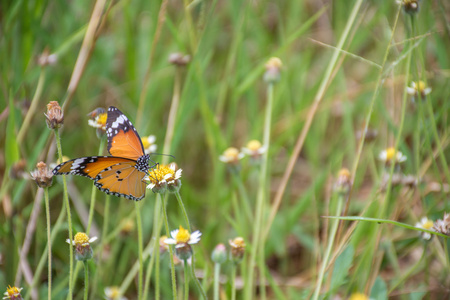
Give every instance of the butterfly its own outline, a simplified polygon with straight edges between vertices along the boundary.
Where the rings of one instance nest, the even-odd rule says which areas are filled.
[[[93,180],[96,187],[105,193],[137,201],[142,199],[145,196],[146,184],[143,180],[147,174],[149,169],[155,166],[149,167],[150,156],[145,153],[141,139],[133,125],[123,113],[115,107],[112,106],[108,108],[106,126],[107,144],[107,150],[111,156],[95,156],[76,158],[63,163],[55,167],[53,171],[53,175],[67,175],[67,174],[84,176]]]

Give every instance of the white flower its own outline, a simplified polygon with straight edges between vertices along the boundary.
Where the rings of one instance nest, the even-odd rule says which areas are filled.
[[[164,242],[165,244],[169,244],[176,245],[175,249],[176,248],[184,247],[186,243],[190,245],[198,243],[200,241],[201,233],[201,232],[197,230],[191,234],[185,229],[180,225],[179,229],[178,229],[171,231],[171,237],[173,238],[167,238]]]
[[[150,136],[142,137],[141,140],[146,154],[154,153],[157,149],[157,145],[155,144],[156,140],[156,137],[153,135],[148,135]]]
[[[112,287],[106,287],[104,290],[106,297],[107,300],[127,300],[127,298],[122,296],[119,287],[115,286],[110,286]]]
[[[407,93],[412,96],[417,97],[420,92],[421,97],[425,99],[426,95],[430,94],[432,90],[431,88],[426,86],[425,82],[421,81],[417,82],[419,83],[413,82],[411,82],[411,86],[409,87],[407,87]]]
[[[265,153],[267,149],[267,147],[262,145],[258,140],[252,140],[247,143],[246,147],[244,147],[240,150],[245,154],[254,157],[258,157]]]
[[[238,149],[233,147],[229,147],[231,148],[227,148],[224,152],[223,155],[219,156],[219,160],[225,163],[232,163],[236,164],[241,159],[245,156],[244,153],[240,153]]]
[[[388,163],[392,162],[394,160],[395,163],[399,163],[403,162],[407,160],[407,158],[402,152],[394,150],[396,149],[392,147],[389,148],[380,152],[379,156],[379,160],[384,161],[382,162]]]
[[[74,246],[87,246],[91,243],[97,240],[97,237],[93,237],[89,239],[89,237],[84,233],[80,232],[76,234],[72,242],[71,243],[70,239],[66,239],[66,241],[68,244],[72,244]]]
[[[418,221],[415,225],[416,228],[427,229],[425,230],[435,231],[433,227],[433,221],[428,219],[427,217],[422,217],[419,223]],[[421,237],[426,240],[430,240],[431,236],[432,236],[430,233],[426,232],[420,232]]]
[[[181,178],[182,172],[181,168],[177,169],[177,166],[174,162],[169,165],[158,165],[158,167],[152,170],[148,176],[144,177],[144,181],[150,182],[146,188],[154,190],[153,189],[160,186],[165,185],[171,185],[176,184],[177,179]]]

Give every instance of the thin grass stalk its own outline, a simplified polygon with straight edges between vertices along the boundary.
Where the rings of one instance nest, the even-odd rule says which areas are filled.
[[[172,287],[173,299],[176,300],[177,298],[177,289],[175,272],[174,257],[173,258],[174,253],[173,249],[173,245],[169,245],[169,249],[171,268],[171,275]],[[167,198],[165,198],[162,206],[166,231],[166,235],[170,237],[170,231],[168,221],[166,208]]]
[[[96,197],[97,189],[95,185],[92,186],[92,187],[90,203],[90,207],[88,219],[88,224],[86,230],[86,234],[89,235],[92,223],[94,212]],[[99,156],[103,155],[103,152],[105,144],[106,139],[102,138],[101,137],[100,142],[98,154]]]
[[[316,112],[328,86],[329,86],[331,77],[339,56],[350,32],[350,30],[356,18],[363,0],[357,0],[354,5],[351,13],[348,19],[347,23],[326,70],[324,76],[309,112],[302,131],[299,136],[284,173],[270,210],[270,214],[264,230],[264,235],[266,238],[271,227],[280,205],[289,179],[299,155],[303,147],[303,145],[310,128]],[[366,130],[368,125],[366,122]]]
[[[145,279],[143,299],[147,299],[148,297],[150,281],[153,266],[155,263],[155,299],[158,300],[160,297],[160,259],[159,240],[162,223],[162,219],[160,218],[161,206],[161,195],[158,193],[156,197],[154,212],[154,217],[152,239],[154,243],[153,246],[153,250],[147,269]]]
[[[47,238],[48,258],[48,299],[51,300],[52,280],[52,257],[51,252],[52,254],[51,239],[50,216],[49,201],[48,188],[47,186],[45,189],[44,187],[44,198],[46,211],[47,231]]]
[[[88,296],[89,280],[89,274],[88,265],[87,261],[84,261],[85,278],[84,293],[84,300],[88,300]]]
[[[238,189],[240,197],[244,200],[243,203],[245,213],[247,216],[250,225],[253,221],[253,216],[251,210],[251,204],[241,177],[239,176],[239,172],[234,169],[235,168],[230,168],[233,180]]]
[[[142,300],[143,284],[143,243],[142,228],[142,224],[140,208],[140,203],[139,201],[135,201],[136,218],[138,234],[138,241],[139,265],[138,286],[138,300]]]
[[[235,263],[231,268],[231,300],[236,300],[236,271],[237,267]]]
[[[184,298],[185,300],[189,300],[189,265],[187,259],[184,259],[184,279],[185,283],[184,292]]]
[[[191,265],[191,269],[193,278],[196,285],[203,298],[203,299],[207,299],[207,297],[202,285],[195,274],[195,261],[194,250],[192,247]],[[178,191],[175,194],[182,212],[185,219],[185,222],[189,232],[192,233],[192,232],[188,216],[184,205],[181,196]]]
[[[409,277],[417,271],[426,257],[427,257],[427,244],[424,244],[423,251],[423,252],[419,260],[410,268],[405,272],[393,283],[388,292],[388,296],[389,295],[401,284]]]
[[[268,83],[267,90],[267,102],[266,106],[264,127],[263,146],[266,150],[262,155],[259,181],[259,185],[257,197],[255,226],[253,228],[253,237],[250,257],[248,271],[248,275],[246,283],[246,290],[245,299],[252,299],[253,293],[253,277],[257,252],[259,247],[264,247],[264,238],[262,228],[263,209],[266,190],[266,183],[268,164],[268,155],[270,143],[270,138],[271,118],[273,102],[273,94],[274,88],[273,83]],[[259,260],[260,278],[260,283],[262,287],[261,289],[265,289],[265,278],[263,265],[265,259]],[[261,290],[263,292],[262,296],[264,297],[265,293]],[[263,255],[263,252],[259,253]]]
[[[328,241],[328,243],[324,258],[323,259],[316,284],[316,288],[313,297],[314,300],[317,300],[319,297],[320,291],[322,284],[323,279],[325,274],[327,265],[329,261],[331,253],[335,240],[337,230],[339,224],[339,220],[335,219],[333,222]],[[338,201],[336,212],[337,216],[341,214],[344,200],[344,196],[340,193],[337,198],[337,203]]]
[[[219,300],[219,292],[220,276],[220,272],[221,264],[219,263],[215,263],[214,266],[214,300]]]
[[[72,224],[70,208],[70,204],[68,194],[66,178],[66,175],[62,175],[63,181],[63,193],[64,201],[66,205],[69,236],[70,243],[69,248],[69,260],[70,258],[69,267],[69,291],[68,298],[71,299],[73,298],[73,245],[72,247],[73,239]],[[62,151],[61,142],[59,134],[58,129],[54,129],[57,146],[60,163],[63,161],[62,156]]]
[[[23,122],[21,127],[17,136],[17,144],[19,145],[22,143],[26,133],[29,127],[32,117],[36,115],[36,110],[38,106],[42,93],[45,81],[46,75],[46,68],[42,67],[39,77],[37,85],[36,90],[32,99],[30,107]]]

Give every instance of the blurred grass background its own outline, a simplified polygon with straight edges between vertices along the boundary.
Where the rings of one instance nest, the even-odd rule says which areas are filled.
[[[47,101],[66,102],[64,127],[61,131],[63,154],[71,158],[98,154],[99,141],[94,129],[87,125],[87,113],[98,107],[116,106],[128,116],[142,137],[151,134],[157,136],[158,152],[162,150],[177,69],[167,61],[170,53],[179,52],[191,55],[191,62],[180,70],[182,89],[171,153],[183,171],[181,192],[193,227],[204,233],[196,254],[197,269],[203,270],[205,287],[210,287],[212,270],[210,254],[215,245],[241,234],[250,245],[253,223],[239,223],[232,201],[242,202],[241,196],[225,165],[217,158],[229,146],[241,148],[251,139],[262,140],[267,84],[263,81],[264,65],[271,56],[278,56],[283,62],[281,80],[275,86],[269,157],[269,169],[265,217],[277,190],[295,144],[307,118],[334,49],[325,45],[336,46],[356,1],[180,1],[105,1],[102,20],[84,70],[74,91],[67,90],[94,7],[93,1],[1,1],[0,74],[1,177],[0,289],[15,282],[19,256],[37,193],[35,183],[21,176],[34,168],[38,161],[55,162],[53,135],[46,127],[44,114]],[[450,7],[447,1],[420,1],[420,12],[412,18],[402,12],[392,33],[398,7],[394,1],[363,1],[343,48],[352,55],[340,56],[294,168],[274,223],[265,244],[265,259],[268,277],[267,295],[268,299],[308,299],[314,289],[328,234],[328,222],[320,216],[336,214],[332,195],[332,179],[341,167],[353,168],[359,142],[356,133],[364,128],[385,51],[393,34],[382,85],[376,97],[368,128],[377,132],[376,137],[364,146],[355,177],[349,215],[364,214],[413,224],[423,216],[436,220],[449,210],[449,166],[442,162],[450,160],[449,141],[449,86]],[[434,300],[449,294],[448,251],[437,239],[425,245],[414,232],[382,225],[359,223],[352,236],[340,237],[347,247],[334,266],[333,280],[324,278],[324,296],[346,298],[353,292],[375,293],[375,299],[419,299],[424,296]],[[377,159],[379,151],[395,144],[401,120],[402,98],[405,81],[425,80],[433,90],[424,103],[407,101],[404,127],[397,146],[409,158],[402,166],[403,172],[421,180],[415,187],[394,186],[386,200],[381,189],[384,166]],[[133,227],[126,232],[117,233],[107,242],[100,261],[100,249],[96,249],[96,260],[91,265],[94,273],[99,270],[98,282],[94,283],[93,299],[102,299],[104,286],[120,285],[137,259],[137,233]],[[53,249],[54,299],[62,299],[67,291],[68,271],[67,230],[57,233]],[[91,182],[84,178],[71,178],[71,201],[83,208],[72,210],[75,232],[86,230],[82,220],[89,209]],[[43,209],[38,216],[27,259],[31,279],[46,244],[45,217]],[[240,175],[253,208],[255,204],[258,184],[258,167],[243,159]],[[134,212],[132,203],[126,199],[112,198],[109,231],[113,231]],[[143,201],[144,244],[151,239],[155,195],[150,192]],[[62,184],[55,179],[50,191],[52,225],[62,208]],[[92,233],[102,234],[105,195],[98,191]],[[162,299],[172,297],[167,256],[162,262]],[[171,197],[168,208],[170,225],[175,228],[184,221],[179,209]],[[46,48],[58,58],[54,65],[41,67],[37,60]],[[32,102],[36,105],[22,139],[18,136]],[[45,270],[38,281],[39,299],[47,296]],[[75,287],[75,298],[82,298],[82,275],[81,271]],[[131,299],[137,297],[134,281],[124,294]],[[406,57],[412,51],[411,74],[406,74]],[[229,298],[229,283],[225,276],[222,297]],[[23,277],[17,285],[23,287],[26,295],[30,283]],[[388,202],[386,214],[378,216],[382,201]],[[246,274],[247,259],[237,274]],[[43,91],[36,97],[39,78]],[[422,251],[426,251],[425,259],[419,261]],[[191,297],[198,297],[193,287]],[[345,230],[353,223],[344,223]]]

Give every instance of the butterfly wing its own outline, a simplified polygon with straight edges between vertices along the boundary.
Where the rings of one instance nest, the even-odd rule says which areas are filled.
[[[54,175],[70,174],[84,176],[89,178],[95,181],[95,186],[104,192],[129,199],[136,200],[141,200],[145,195],[146,184],[142,181],[146,173],[141,171],[136,168],[136,161],[129,159],[119,157],[103,156],[93,156],[91,157],[84,157],[71,160],[58,165],[53,171]]]
[[[108,108],[106,127],[106,129],[108,144],[108,151],[111,155],[136,160],[145,154],[141,140],[136,130],[133,125],[121,111],[115,107],[112,106]]]

